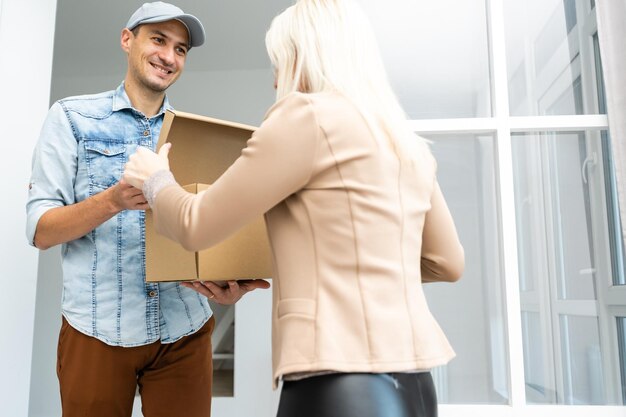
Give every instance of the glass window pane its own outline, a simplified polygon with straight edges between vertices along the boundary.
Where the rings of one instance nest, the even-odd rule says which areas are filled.
[[[592,42],[588,42],[595,32],[595,14],[590,12],[588,0],[504,0],[505,14],[507,62],[508,69],[510,114],[514,116],[596,114],[602,112],[598,105],[596,92],[598,85],[596,81],[595,60]]]
[[[446,366],[433,370],[440,402],[451,404],[468,404],[472,403],[507,404],[509,397],[505,329],[503,286],[500,264],[494,165],[494,137],[489,134],[481,135],[457,134],[453,135],[431,135],[427,138],[434,140],[431,147],[438,162],[438,179],[451,211],[465,250],[466,268],[462,279],[454,284],[426,284],[425,289],[431,310],[441,325],[458,355]]]
[[[614,329],[607,330],[609,326],[599,326],[600,321],[607,321],[612,307],[608,304],[614,264],[607,252],[614,235],[609,232],[606,204],[611,204],[605,193],[605,166],[603,132],[593,131],[569,132],[521,133],[512,135],[512,143],[520,286],[526,392],[528,403],[551,404],[619,404],[622,400],[615,395],[620,382],[611,376],[618,360],[614,347]]]
[[[521,315],[522,321],[523,351],[524,363],[525,387],[527,402],[532,404],[553,403],[556,393],[547,387],[553,385],[544,382],[553,377],[545,363],[548,361],[545,349],[546,345],[544,338],[545,331],[542,327],[542,321],[539,313],[531,311],[523,311]]]
[[[572,405],[602,405],[606,402],[599,331],[598,329],[598,317],[586,317],[570,315],[561,315],[559,324],[561,335],[560,339],[561,349],[560,353],[563,372],[563,399],[558,398],[560,403]]]
[[[378,41],[392,85],[409,117],[413,119],[471,117],[491,117],[491,106],[486,11],[485,0],[446,0],[411,2],[403,0],[360,0],[375,29]]]
[[[610,243],[611,258],[613,263],[613,279],[614,285],[626,285],[626,267],[624,260],[626,257],[626,248],[624,247],[620,212],[618,204],[617,187],[614,164],[612,156],[610,141],[610,136],[608,132],[602,132],[603,162],[605,173],[605,186],[607,190],[607,205],[608,227],[611,238]],[[597,32],[592,36],[595,66],[597,77],[597,84],[598,102],[600,113],[606,113],[606,100],[598,35]]]
[[[531,135],[513,135],[516,206],[518,210],[518,227],[520,259],[521,288],[523,292],[535,291],[542,284],[538,283],[548,272],[553,278],[555,296],[559,299],[578,299],[595,300],[594,277],[594,262],[591,221],[592,210],[589,194],[588,172],[591,158],[587,148],[587,137],[584,132]]]
[[[607,203],[607,223],[610,246],[610,252],[613,272],[612,276],[613,280],[613,285],[626,285],[626,249],[624,246],[621,218],[618,200],[616,178],[610,143],[610,136],[608,132],[602,132],[603,163],[605,174],[605,183]]]

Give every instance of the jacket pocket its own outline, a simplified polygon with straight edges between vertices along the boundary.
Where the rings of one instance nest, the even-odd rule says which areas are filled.
[[[316,350],[316,331],[315,314],[316,306],[314,301],[307,299],[294,299],[288,299],[280,300],[277,306],[278,326],[278,333],[281,347],[280,350],[281,362],[285,365],[296,363],[310,362],[314,359]]]
[[[124,143],[120,142],[96,140],[85,140],[84,142],[87,171],[90,186],[102,189],[106,189],[117,183],[121,178],[126,160],[126,148]]]
[[[289,299],[284,299],[279,301],[277,308],[277,313],[279,319],[289,315],[296,315],[300,316],[313,318],[315,314],[315,303],[313,300],[301,298],[293,298]]]

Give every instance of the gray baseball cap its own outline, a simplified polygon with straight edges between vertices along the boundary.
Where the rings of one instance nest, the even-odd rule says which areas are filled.
[[[177,20],[184,24],[188,30],[190,47],[201,46],[205,40],[205,31],[203,26],[199,19],[192,15],[184,13],[182,9],[169,3],[159,1],[157,2],[145,3],[138,9],[133,14],[130,18],[126,26],[130,31],[142,24],[163,22],[170,20]]]

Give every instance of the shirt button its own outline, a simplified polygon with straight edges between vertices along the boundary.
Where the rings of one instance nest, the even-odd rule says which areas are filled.
[[[102,152],[107,155],[111,152],[107,149],[106,149]]]
[[[143,133],[144,136],[149,136],[150,133],[149,130],[145,130]]]
[[[155,297],[157,294],[157,292],[153,290],[148,293],[149,297]]]

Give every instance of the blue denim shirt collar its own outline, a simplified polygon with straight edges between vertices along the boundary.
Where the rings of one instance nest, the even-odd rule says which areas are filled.
[[[112,104],[112,109],[114,112],[126,109],[130,109],[139,112],[138,110],[133,107],[127,94],[125,88],[124,82],[122,82],[117,88],[114,93]],[[173,108],[170,104],[167,95],[166,95],[160,110],[154,117],[158,117],[165,113],[165,111],[169,110],[173,110]]]

